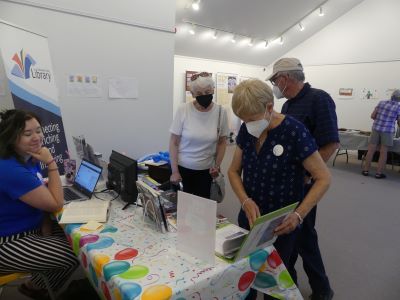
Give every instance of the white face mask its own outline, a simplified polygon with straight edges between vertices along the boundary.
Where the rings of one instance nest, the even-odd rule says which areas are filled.
[[[248,122],[246,124],[247,131],[252,135],[257,138],[259,138],[262,133],[269,125],[272,117],[272,112],[269,119],[270,120],[267,120],[265,119],[265,115],[266,111],[265,111],[263,119],[254,121]]]
[[[282,92],[279,87],[276,85],[274,85],[273,88],[273,93],[277,99],[280,99],[286,97],[283,94],[284,91],[286,90],[287,86],[286,84],[284,88]]]

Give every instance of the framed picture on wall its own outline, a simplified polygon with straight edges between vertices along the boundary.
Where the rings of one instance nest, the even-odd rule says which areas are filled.
[[[353,93],[354,89],[352,88],[339,88],[338,94],[338,98],[341,99],[352,99],[354,98],[354,94]]]

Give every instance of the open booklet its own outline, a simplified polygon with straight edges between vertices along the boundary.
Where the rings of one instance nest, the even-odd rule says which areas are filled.
[[[260,249],[264,248],[273,244],[276,239],[274,233],[274,229],[281,224],[285,217],[297,207],[298,202],[297,202],[257,218],[250,231],[248,231],[234,224],[230,224],[220,227],[216,232],[216,246],[215,251],[216,255],[228,261],[232,262],[243,258]]]
[[[74,201],[64,206],[64,209],[59,223],[63,224],[70,223],[85,223],[90,221],[105,222],[107,221],[108,212],[110,201],[107,200],[93,199],[82,201]]]

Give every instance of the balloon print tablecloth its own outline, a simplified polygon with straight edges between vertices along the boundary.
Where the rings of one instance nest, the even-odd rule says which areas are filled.
[[[151,224],[143,220],[142,209],[132,206],[122,211],[123,203],[117,200],[112,202],[108,223],[95,231],[88,231],[81,228],[81,224],[70,224],[65,226],[65,230],[74,250],[92,283],[104,299],[129,300],[138,299],[143,300],[172,299],[177,300],[210,299],[244,299],[251,286],[268,293],[280,299],[302,299],[301,295],[290,277],[277,252],[273,247],[269,247],[235,263],[231,264],[217,258],[215,265],[206,264],[176,250],[176,233],[163,234],[155,231]]]

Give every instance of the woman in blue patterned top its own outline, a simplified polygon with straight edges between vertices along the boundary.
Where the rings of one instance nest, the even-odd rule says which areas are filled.
[[[62,229],[55,223],[43,227],[46,212],[54,212],[63,207],[63,193],[57,165],[48,148],[43,147],[43,133],[38,118],[31,113],[20,110],[9,110],[0,113],[0,254],[0,275],[15,273],[32,273],[32,279],[19,287],[20,292],[33,299],[43,299],[47,297],[47,291],[43,276],[47,279],[50,288],[55,291],[63,285],[79,264],[71,249]],[[39,161],[48,166],[48,186],[44,185],[40,170]]]
[[[325,164],[319,154],[314,140],[304,125],[293,118],[276,112],[273,108],[274,104],[272,91],[267,84],[259,80],[247,80],[238,85],[235,89],[232,101],[232,110],[243,122],[237,137],[237,146],[228,173],[231,185],[242,206],[238,219],[239,225],[248,229],[258,217],[296,202],[300,203],[294,212],[290,214],[274,231],[279,237],[274,244],[286,265],[292,249],[296,229],[310,210],[314,207],[328,189],[330,182],[330,174]],[[306,170],[310,173],[315,183],[310,191],[304,199],[304,183]]]

